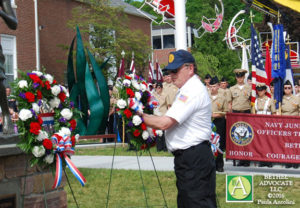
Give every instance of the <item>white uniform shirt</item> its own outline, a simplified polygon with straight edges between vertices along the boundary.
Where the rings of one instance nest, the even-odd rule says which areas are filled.
[[[171,107],[167,112],[166,115],[176,120],[178,123],[171,128],[166,131],[166,141],[167,147],[171,152],[180,149],[186,149],[192,146],[194,146],[202,142],[210,139],[211,135],[211,102],[206,88],[195,74],[181,87],[177,93],[175,100]]]

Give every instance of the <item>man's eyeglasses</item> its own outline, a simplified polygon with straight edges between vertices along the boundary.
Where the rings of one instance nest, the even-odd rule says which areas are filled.
[[[290,87],[284,87],[284,89],[293,89]]]

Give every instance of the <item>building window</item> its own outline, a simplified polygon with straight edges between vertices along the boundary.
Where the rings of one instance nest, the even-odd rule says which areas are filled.
[[[16,38],[15,36],[7,35],[1,35],[1,42],[3,53],[5,57],[5,61],[4,65],[6,77],[7,77],[6,84],[8,84],[14,81],[14,80],[17,76],[17,72],[16,49]]]
[[[154,36],[152,37],[153,39],[153,49],[162,49],[161,36]]]
[[[169,48],[175,48],[175,40],[174,35],[164,35],[163,38],[164,49]]]

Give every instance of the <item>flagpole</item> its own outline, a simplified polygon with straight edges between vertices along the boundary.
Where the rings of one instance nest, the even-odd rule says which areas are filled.
[[[175,12],[175,44],[176,50],[181,50],[179,49],[187,50],[187,45],[186,26],[186,13],[185,0],[174,0]]]

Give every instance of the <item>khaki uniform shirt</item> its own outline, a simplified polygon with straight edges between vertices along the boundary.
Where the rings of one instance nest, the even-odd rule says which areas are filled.
[[[228,103],[229,102],[231,101],[231,93],[229,89],[228,88],[224,89],[223,88],[219,88],[219,93],[223,94],[221,93],[223,93]]]
[[[266,96],[265,96],[262,98],[257,97],[255,103],[255,114],[266,114],[271,115],[271,114],[276,112],[275,108],[274,101],[273,99],[269,98]]]
[[[231,95],[230,100],[232,103],[232,110],[242,111],[246,110],[250,110],[251,106],[250,104],[251,88],[249,85],[245,84],[241,90],[238,84],[236,84],[230,88]]]
[[[157,100],[159,102],[158,109],[159,113],[156,112],[155,114],[160,115],[164,115],[167,111],[167,107],[166,96],[163,92],[160,94],[159,94],[156,92],[154,92],[153,95]]]
[[[289,96],[284,95],[282,101],[282,115],[290,115],[297,116],[299,115],[300,107],[300,98],[294,95]]]
[[[223,92],[219,92],[218,94],[214,96],[210,95],[211,103],[212,101],[212,113],[224,113],[224,117],[225,115],[225,113],[228,112],[228,103],[225,97],[224,96]]]
[[[168,108],[172,105],[175,99],[177,91],[178,91],[178,89],[174,84],[170,83],[168,83],[164,82],[163,85],[163,92],[166,96],[166,101]]]

